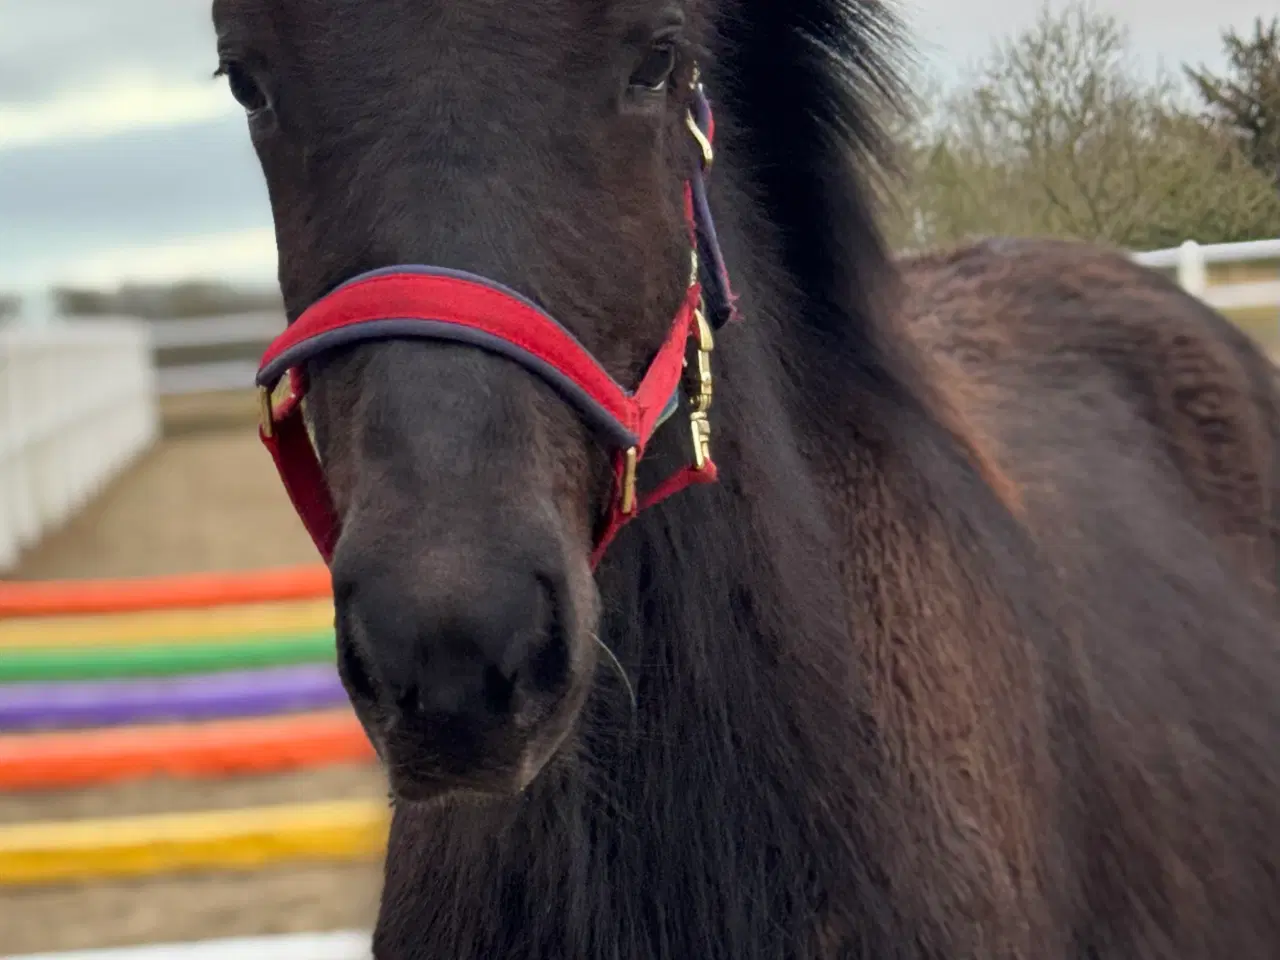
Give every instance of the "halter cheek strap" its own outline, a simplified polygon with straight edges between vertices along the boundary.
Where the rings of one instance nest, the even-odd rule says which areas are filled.
[[[614,491],[591,557],[594,566],[622,527],[638,513],[692,484],[714,482],[718,473],[710,456],[708,411],[712,397],[713,330],[737,315],[707,202],[704,178],[711,164],[712,118],[700,85],[695,85],[694,107],[687,124],[702,148],[701,160],[685,187],[685,209],[693,252],[693,272],[667,336],[634,392],[620,386],[568,330],[522,294],[484,277],[445,268],[416,265],[393,266],[365,273],[346,282],[308,308],[266,350],[257,377],[261,401],[260,437],[271,454],[290,499],[326,563],[331,559],[342,525],[303,418],[302,401],[307,391],[306,364],[320,355],[361,343],[393,339],[430,339],[462,343],[509,358],[549,383],[613,453]],[[678,408],[682,383],[689,401],[693,461],[643,496],[637,494],[636,469],[654,433]]]

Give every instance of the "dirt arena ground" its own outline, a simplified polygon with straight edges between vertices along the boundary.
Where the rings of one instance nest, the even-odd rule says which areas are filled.
[[[291,510],[270,461],[257,440],[245,397],[189,399],[165,406],[166,437],[78,517],[33,550],[14,573],[14,579],[148,575],[316,562],[315,550]],[[228,936],[312,931],[368,926],[374,918],[379,882],[377,864],[353,866],[311,866],[245,874],[192,875],[135,882],[55,886],[20,891],[0,888],[0,954],[87,948]],[[40,819],[116,816],[358,797],[385,798],[382,777],[372,768],[352,767],[214,783],[155,781],[67,793],[0,795],[0,824]]]

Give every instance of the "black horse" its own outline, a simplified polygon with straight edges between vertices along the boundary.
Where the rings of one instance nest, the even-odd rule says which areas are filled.
[[[270,191],[290,318],[360,272],[408,262],[464,270],[503,284],[561,321],[622,386],[641,380],[690,287],[684,189],[709,131],[691,124],[699,69],[718,122],[709,196],[741,318],[716,332],[712,449],[721,479],[680,493],[623,529],[594,572],[590,560],[620,469],[575,408],[534,369],[473,343],[419,338],[367,340],[309,358],[307,412],[340,536],[332,553],[340,670],[385,763],[396,800],[375,953],[385,960],[835,960],[839,958],[1270,958],[1280,957],[1280,639],[1276,628],[1280,407],[1269,363],[1218,316],[1118,253],[1054,242],[998,241],[895,264],[875,229],[872,175],[888,157],[881,120],[897,101],[898,25],[872,0],[214,0],[221,68],[244,106]],[[642,489],[691,452],[682,413],[659,428],[639,473]]]

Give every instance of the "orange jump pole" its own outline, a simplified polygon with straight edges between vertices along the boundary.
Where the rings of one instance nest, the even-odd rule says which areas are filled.
[[[61,790],[159,776],[194,779],[271,774],[295,769],[374,761],[375,755],[358,721],[348,709],[305,714],[188,724],[93,729],[80,732],[0,735],[0,790]]]
[[[246,571],[178,575],[150,578],[16,582],[0,583],[0,618],[85,614],[105,614],[212,607],[326,598],[332,595],[329,571],[323,566],[302,566]]]

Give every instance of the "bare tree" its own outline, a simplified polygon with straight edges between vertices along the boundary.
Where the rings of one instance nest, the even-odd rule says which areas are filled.
[[[1032,28],[997,43],[969,84],[946,99],[932,126],[917,126],[908,150],[913,160],[913,180],[897,232],[910,245],[952,242],[983,234],[1066,236],[1134,248],[1171,245],[1189,237],[1209,242],[1280,233],[1280,201],[1231,140],[1178,107],[1176,86],[1168,76],[1149,81],[1134,69],[1128,31],[1118,20],[1077,2],[1056,14],[1044,6]]]

